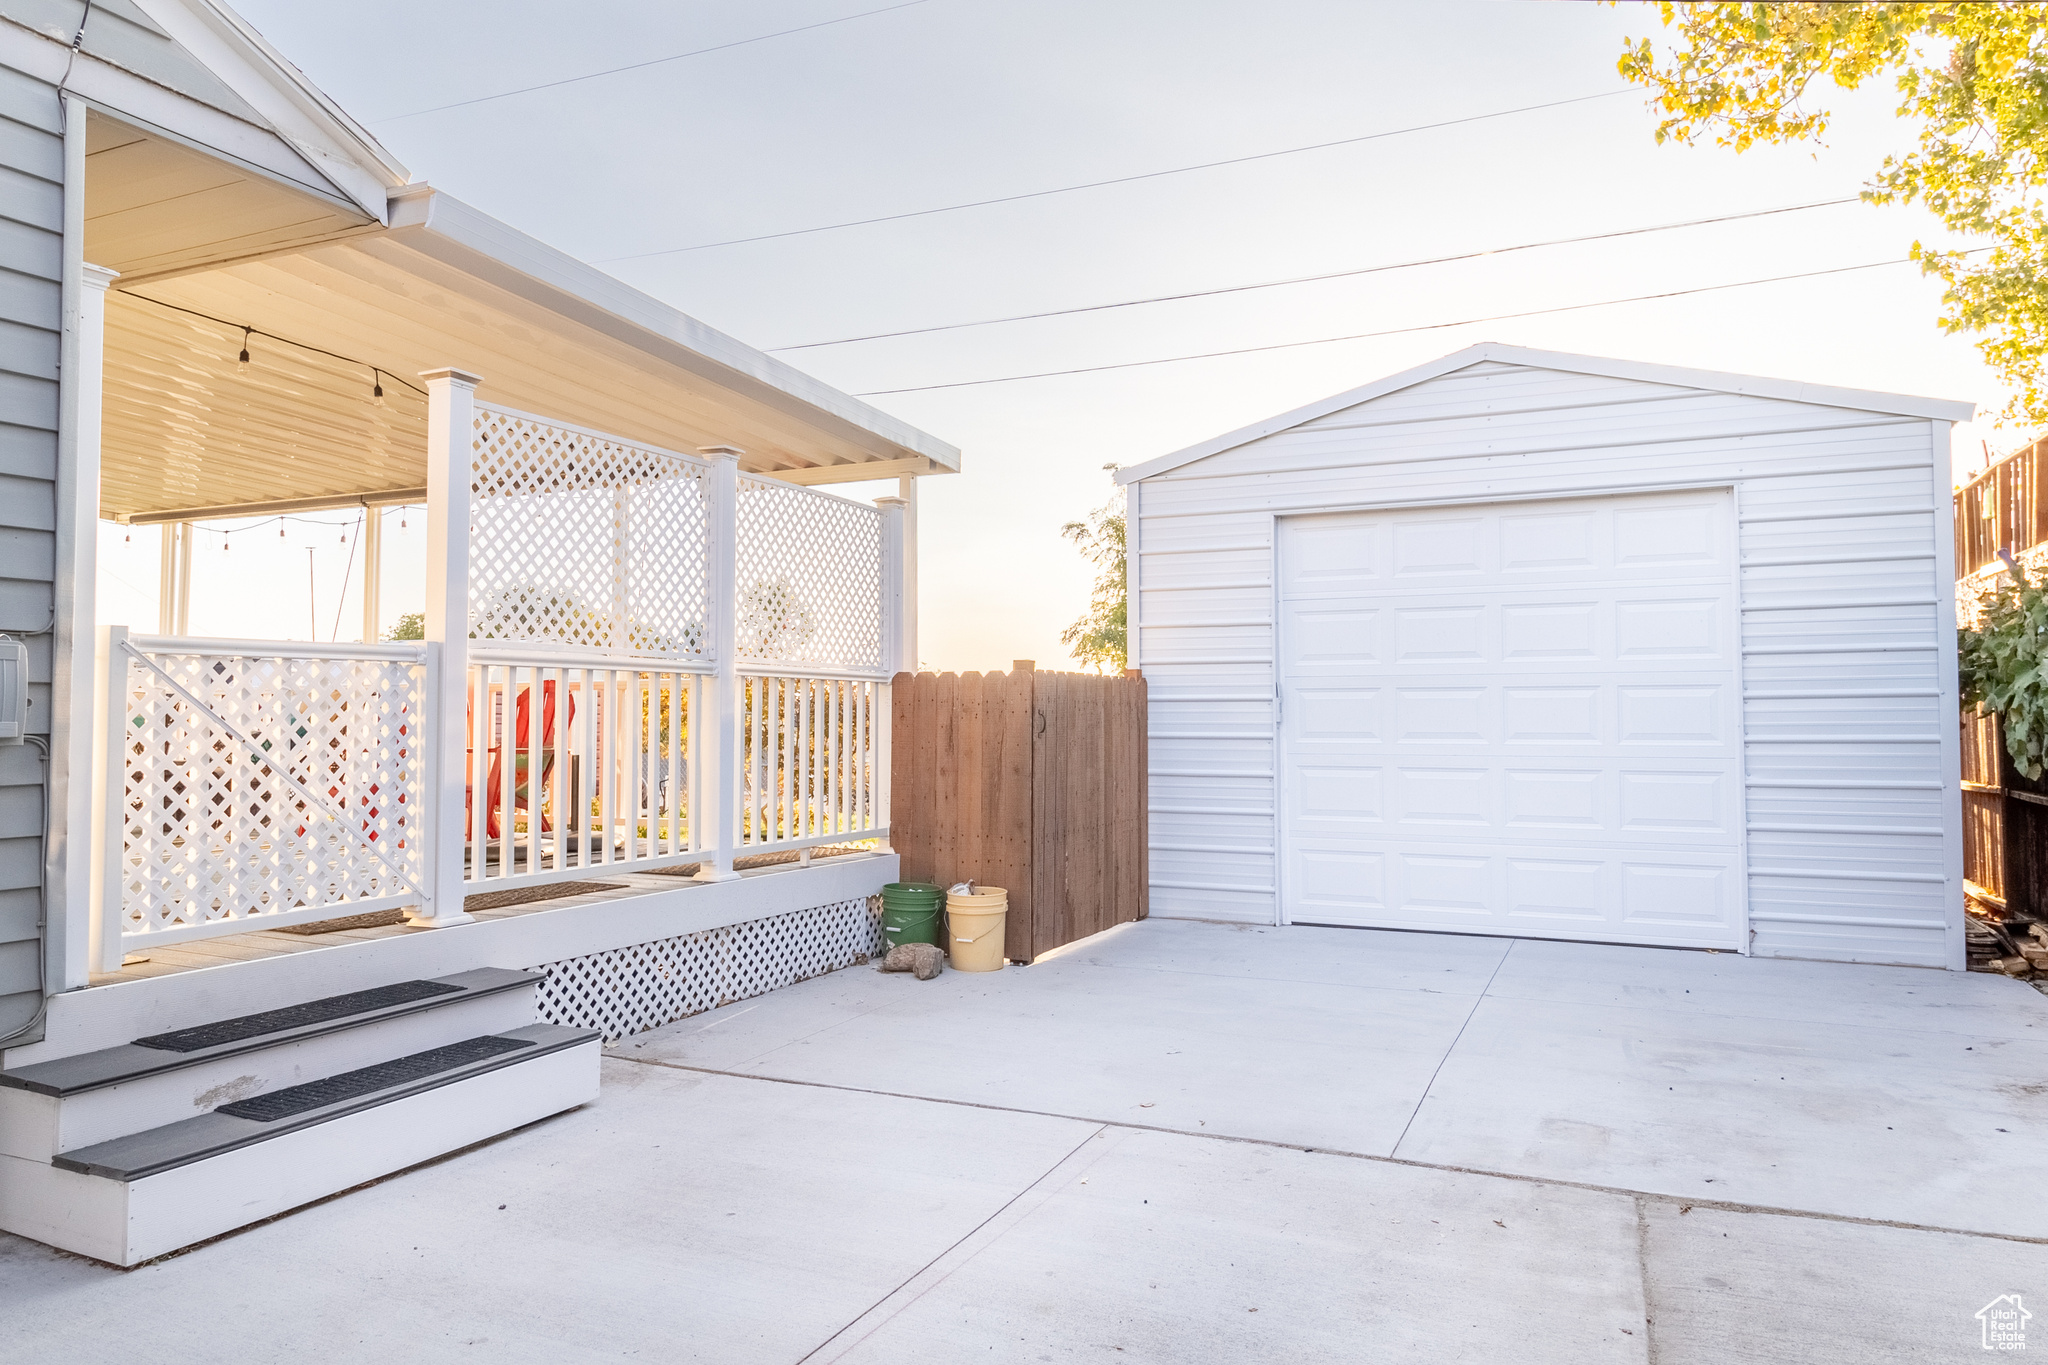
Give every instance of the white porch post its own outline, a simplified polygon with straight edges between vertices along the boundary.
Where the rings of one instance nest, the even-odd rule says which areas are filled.
[[[917,671],[915,651],[914,569],[905,567],[914,563],[909,526],[915,504],[902,497],[886,497],[875,500],[882,513],[882,613],[883,669],[892,679],[897,673]],[[873,783],[872,797],[875,823],[886,830],[890,824],[892,737],[891,684],[885,683],[875,689]],[[893,852],[893,841],[886,835],[877,841],[877,852]]]
[[[903,661],[899,666],[902,671],[917,671],[919,664],[919,558],[918,554],[919,508],[917,476],[906,474],[899,478],[899,498],[904,504],[901,572],[904,622],[902,631]]]
[[[709,692],[708,714],[693,738],[707,750],[701,762],[698,796],[705,809],[691,813],[693,824],[703,817],[702,826],[712,840],[694,878],[705,882],[737,879],[732,864],[738,839],[741,685],[737,669],[737,525],[739,448],[716,445],[699,450],[713,461],[708,484],[710,508],[710,642],[715,672]]]
[[[875,500],[883,515],[882,538],[882,604],[883,670],[889,674],[916,670],[914,647],[914,602],[905,561],[909,559],[907,529],[910,504],[902,497],[883,497]]]
[[[56,488],[48,830],[45,842],[47,988],[51,993],[86,985],[89,978],[95,835],[101,836],[96,787],[95,743],[103,743],[95,675],[96,559],[100,486],[105,295],[117,272],[82,263],[73,314],[66,319],[60,362],[62,379],[59,467]]]
[[[471,922],[463,907],[466,839],[468,586],[470,550],[469,484],[474,434],[474,392],[481,379],[453,368],[422,372],[428,391],[428,534],[425,636],[428,647],[429,679],[427,730],[428,766],[428,903],[408,913],[411,924],[439,926]]]
[[[378,640],[380,632],[381,598],[381,551],[383,507],[366,504],[364,508],[364,528],[363,532],[364,574],[362,591],[363,613],[362,642],[372,643]]]

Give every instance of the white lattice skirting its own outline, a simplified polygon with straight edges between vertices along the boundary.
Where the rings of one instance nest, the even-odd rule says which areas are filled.
[[[845,900],[723,927],[545,964],[530,970],[547,973],[538,993],[538,1013],[548,1023],[596,1029],[609,1041],[878,957],[883,949],[880,896]]]

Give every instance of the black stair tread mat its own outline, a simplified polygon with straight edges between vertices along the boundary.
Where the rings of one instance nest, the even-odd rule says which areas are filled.
[[[193,1052],[280,1031],[322,1023],[352,1015],[461,991],[461,986],[430,980],[412,980],[362,991],[358,991],[134,1040],[136,1046],[175,1052]]]
[[[51,1163],[59,1168],[119,1181],[137,1180],[402,1100],[507,1067],[521,1065],[558,1052],[601,1041],[599,1032],[541,1023],[508,1030],[494,1036],[526,1044],[397,1085],[270,1122],[256,1121],[215,1111],[150,1130],[58,1154]]]
[[[219,1106],[214,1112],[267,1123],[353,1099],[533,1045],[526,1040],[495,1036],[481,1036]]]
[[[507,991],[528,988],[541,979],[541,974],[488,966],[436,978],[436,983],[457,988],[451,993],[440,993],[362,1013],[347,1014],[194,1052],[167,1051],[128,1043],[0,1071],[0,1087],[21,1089],[59,1097],[311,1039],[425,1011],[436,1010]]]

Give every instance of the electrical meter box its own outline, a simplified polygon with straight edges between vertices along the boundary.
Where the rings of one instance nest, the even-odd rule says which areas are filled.
[[[27,729],[28,684],[27,679],[28,650],[24,644],[6,635],[0,635],[0,744],[14,744],[23,742]]]

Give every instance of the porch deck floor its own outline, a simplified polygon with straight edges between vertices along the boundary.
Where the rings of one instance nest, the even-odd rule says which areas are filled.
[[[117,972],[92,974],[91,986],[115,984],[230,964],[436,930],[404,924],[300,935],[276,930],[254,930],[220,937],[151,947]],[[469,908],[476,921],[506,919],[581,904],[589,904],[704,885],[676,874],[612,871],[601,865],[573,870],[572,881],[618,884],[620,889],[577,892],[496,908]],[[767,876],[795,866],[794,855],[766,854],[735,862],[741,877]],[[874,856],[868,849],[813,849],[815,857]],[[470,906],[491,892],[487,888],[466,898]],[[345,918],[350,912],[345,905],[336,907],[335,918]]]

